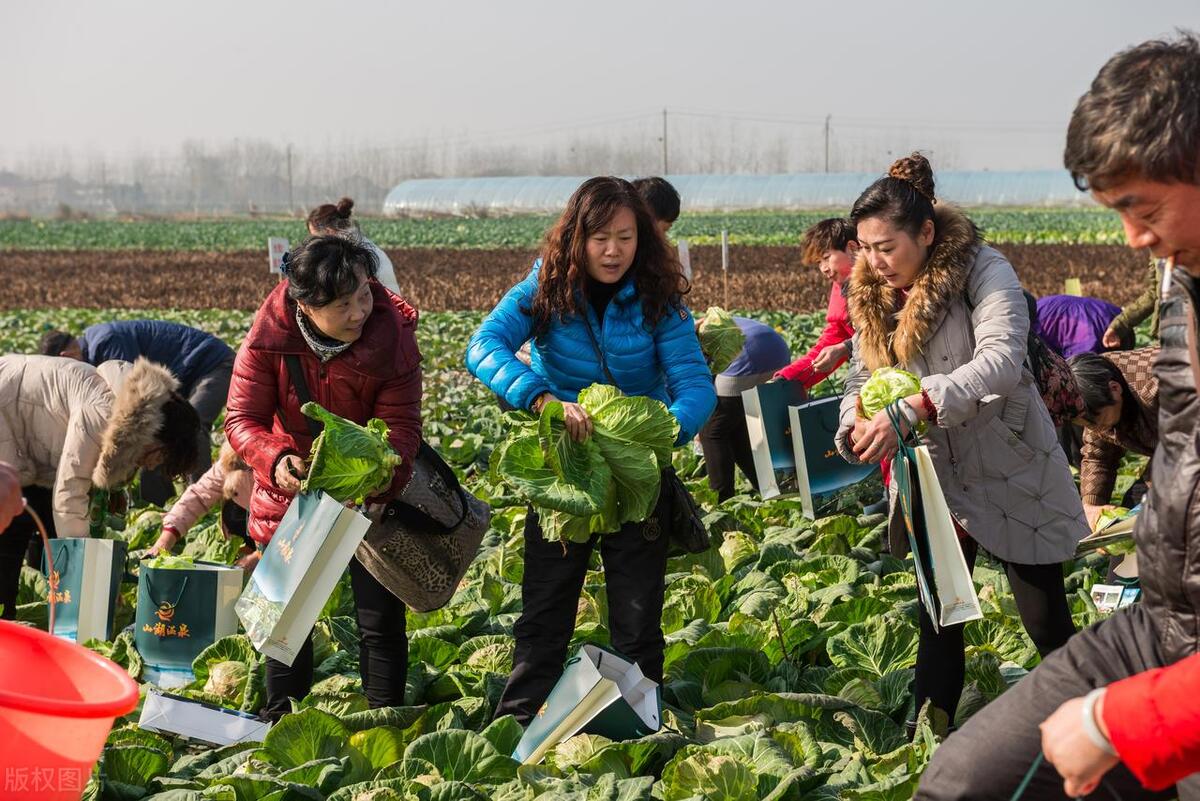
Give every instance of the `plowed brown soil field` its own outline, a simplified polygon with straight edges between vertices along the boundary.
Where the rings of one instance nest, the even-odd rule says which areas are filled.
[[[198,308],[255,309],[275,283],[262,252],[216,253],[129,251],[0,251],[0,310],[66,307],[101,308]],[[716,304],[743,309],[775,309],[809,313],[824,308],[829,288],[815,269],[800,267],[797,247],[732,247],[726,298],[718,247],[693,247],[694,288],[687,302],[696,309]],[[535,254],[524,250],[453,250],[409,249],[388,251],[403,292],[417,307],[428,311],[490,308],[509,286],[525,274]],[[1007,245],[1001,248],[1013,263],[1024,285],[1036,295],[1060,293],[1067,277],[1080,277],[1084,293],[1122,305],[1140,293],[1146,262],[1144,256],[1119,246]]]

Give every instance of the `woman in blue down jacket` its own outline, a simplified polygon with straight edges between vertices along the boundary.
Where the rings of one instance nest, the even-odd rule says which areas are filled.
[[[511,289],[484,321],[467,346],[466,363],[471,372],[514,407],[538,413],[547,401],[563,401],[566,429],[579,442],[591,434],[591,421],[576,401],[579,391],[593,384],[608,384],[605,366],[623,393],[652,397],[665,403],[681,426],[677,446],[691,440],[712,412],[716,399],[710,372],[698,344],[691,315],[681,299],[689,287],[639,194],[626,180],[599,176],[582,183],[547,236],[542,253],[528,277]],[[592,550],[598,543],[605,570],[612,646],[638,664],[646,677],[662,682],[664,641],[661,624],[668,539],[654,527],[632,522],[613,534],[595,535],[587,543],[546,542],[536,514],[530,512],[525,524],[523,611],[515,626],[515,664],[495,715],[513,714],[525,726],[536,714],[560,676],[574,628],[577,605]],[[532,339],[530,367],[518,360],[515,351]]]

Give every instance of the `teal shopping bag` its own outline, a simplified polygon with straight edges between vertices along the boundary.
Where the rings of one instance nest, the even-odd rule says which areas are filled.
[[[527,728],[512,757],[525,764],[533,764],[541,760],[549,749],[580,732],[600,735],[615,741],[637,738],[658,731],[661,725],[661,686],[643,675],[637,664],[599,646],[585,643],[566,664],[562,675],[545,702]]]
[[[873,464],[850,464],[837,451],[835,437],[839,427],[840,396],[831,396],[788,407],[788,412],[796,472],[796,481],[804,516],[810,519],[816,519],[816,503],[824,496],[831,495],[872,475],[877,470]]]
[[[143,564],[139,571],[134,637],[136,647],[144,662],[143,679],[163,687],[179,686],[193,680],[192,663],[202,650],[220,638],[237,633],[237,624],[234,607],[241,590],[243,571],[239,568],[197,561],[193,567],[185,569],[154,568]]]
[[[760,495],[765,499],[797,494],[800,490],[797,481],[797,470],[788,407],[800,404],[807,399],[807,392],[799,381],[777,381],[762,384],[741,392],[747,429]]]
[[[123,541],[74,537],[49,539],[53,571],[44,555],[42,567],[55,602],[55,625],[52,634],[81,643],[94,639],[111,640],[120,583],[124,572],[127,546]]]

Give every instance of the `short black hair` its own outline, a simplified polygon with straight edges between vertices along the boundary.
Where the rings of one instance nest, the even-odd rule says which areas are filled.
[[[377,275],[378,261],[373,251],[361,243],[358,238],[339,235],[309,236],[288,254],[286,275],[288,282],[287,294],[290,299],[314,307],[322,307],[339,298],[355,291],[359,284],[357,273],[361,270],[369,280]]]
[[[1086,93],[1080,98],[1069,123],[1063,162],[1080,191],[1104,190],[1132,176],[1160,183],[1200,183],[1200,38],[1182,29],[1175,38],[1148,41],[1115,54],[1100,70]]]
[[[55,356],[59,356],[71,343],[76,338],[68,332],[57,330],[50,330],[45,332],[39,340],[38,351],[39,355]]]
[[[632,184],[639,194],[647,204],[656,220],[663,222],[674,223],[680,215],[681,209],[681,198],[674,186],[662,177],[654,176],[635,179]]]
[[[201,437],[205,433],[197,413],[190,403],[178,393],[173,392],[163,406],[163,424],[154,437],[163,448],[163,463],[160,469],[165,474],[173,478],[185,475],[192,471],[199,458]]]
[[[805,264],[812,265],[819,264],[825,252],[832,250],[845,251],[850,242],[857,242],[856,226],[848,218],[827,218],[816,223],[806,230],[801,241],[802,259]]]
[[[1094,417],[1101,411],[1114,403],[1109,386],[1109,381],[1114,381],[1121,385],[1123,396],[1128,397],[1130,393],[1128,385],[1119,368],[1110,360],[1094,353],[1086,352],[1074,356],[1067,361],[1085,407],[1087,417]]]

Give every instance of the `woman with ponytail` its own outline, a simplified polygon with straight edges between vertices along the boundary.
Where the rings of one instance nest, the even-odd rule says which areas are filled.
[[[1004,565],[1024,627],[1043,656],[1066,642],[1074,631],[1060,565],[1074,556],[1076,543],[1087,534],[1082,504],[1038,386],[1025,365],[1029,325],[1026,302],[1017,276],[1004,256],[984,243],[976,225],[959,210],[935,201],[932,167],[924,156],[901,158],[859,197],[850,213],[861,249],[849,281],[848,302],[853,330],[851,370],[842,403],[837,445],[847,461],[877,463],[891,458],[897,448],[897,437],[886,410],[867,420],[858,415],[858,392],[874,369],[897,366],[920,377],[921,390],[898,404],[908,428],[924,421],[928,427],[924,436],[969,566],[981,545]],[[914,685],[914,717],[927,700],[954,718],[965,679],[963,625],[943,627],[936,633],[923,605]],[[893,494],[890,538],[893,555],[903,555],[908,550]]]
[[[335,204],[323,204],[314,209],[307,218],[308,232],[313,236],[325,236],[332,235],[350,239],[372,251],[377,265],[374,279],[397,296],[401,294],[392,264],[386,253],[363,235],[358,223],[351,218],[354,201],[347,197],[343,197]]]

